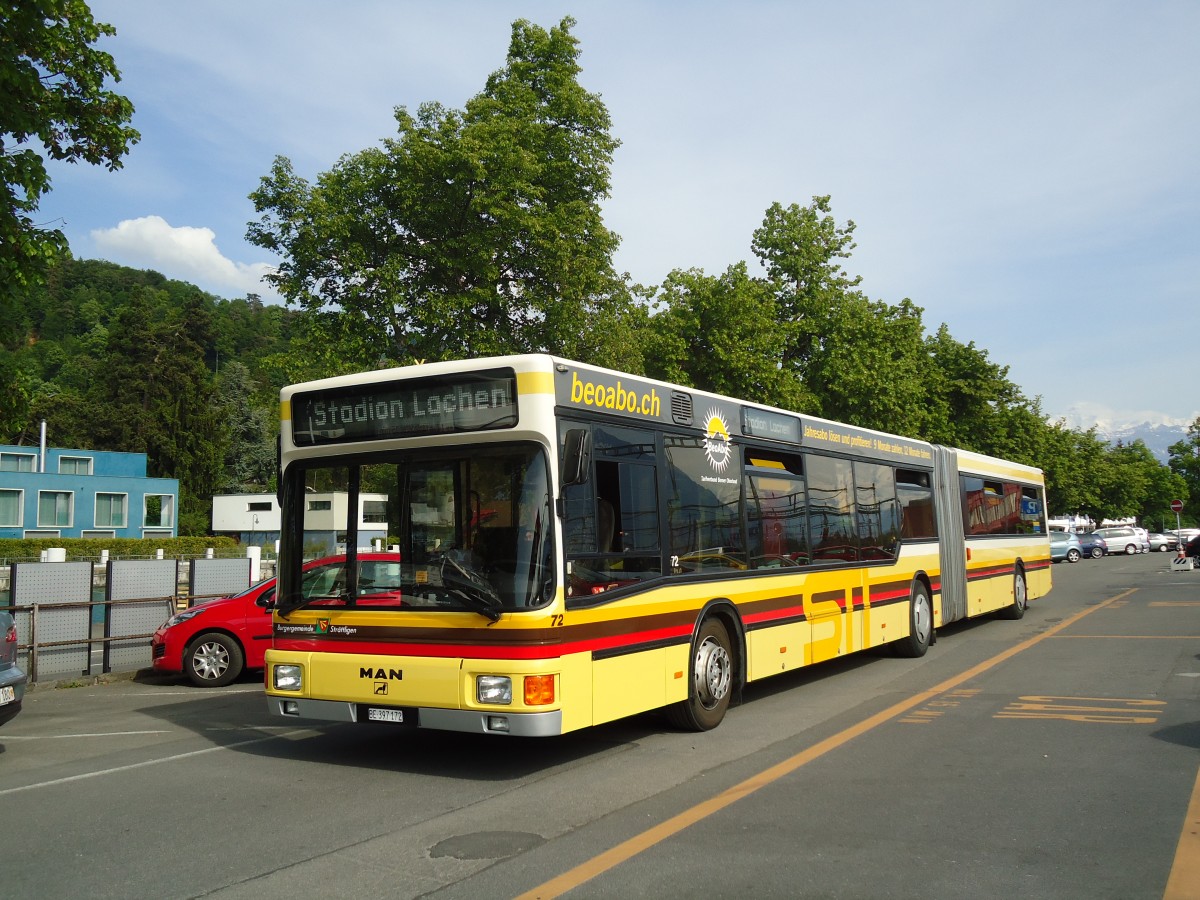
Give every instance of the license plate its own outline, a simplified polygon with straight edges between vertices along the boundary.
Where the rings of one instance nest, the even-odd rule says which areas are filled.
[[[15,688],[11,686],[7,686],[3,687],[0,687],[0,705],[4,705],[10,703],[15,702],[16,697],[15,692]]]
[[[384,708],[373,708],[368,708],[368,720],[373,721],[402,723],[404,720],[404,711],[400,709]]]

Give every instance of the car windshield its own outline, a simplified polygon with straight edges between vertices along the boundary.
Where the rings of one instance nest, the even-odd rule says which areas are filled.
[[[460,448],[457,453],[372,455],[353,465],[309,464],[289,467],[285,495],[285,520],[297,502],[303,503],[302,559],[329,555],[365,557],[356,569],[340,564],[311,569],[300,576],[296,553],[284,553],[282,613],[307,605],[344,605],[368,609],[471,610],[496,621],[503,612],[539,607],[551,599],[553,586],[550,489],[544,450],[532,445]],[[368,561],[368,548],[385,550],[384,558]],[[347,553],[347,546],[363,549]]]

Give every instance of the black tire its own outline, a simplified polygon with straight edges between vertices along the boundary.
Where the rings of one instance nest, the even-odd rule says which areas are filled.
[[[244,654],[238,642],[228,635],[216,632],[201,634],[190,643],[184,653],[183,666],[185,673],[195,685],[203,687],[217,687],[229,684],[241,674],[244,666]]]
[[[1125,553],[1128,555],[1134,555],[1139,553],[1139,549],[1137,545],[1133,544],[1128,544],[1125,549]]]
[[[1077,563],[1081,558],[1080,551],[1074,548],[1070,548],[1067,553],[1067,561],[1070,563]]]
[[[910,631],[908,635],[892,644],[893,652],[898,656],[908,658],[918,658],[924,656],[933,639],[933,612],[928,590],[923,582],[917,581],[913,586],[910,601]]]
[[[692,646],[688,698],[668,708],[667,715],[672,724],[682,729],[694,731],[706,731],[717,727],[724,718],[731,699],[734,677],[734,662],[728,630],[720,620],[710,617],[703,622]]]
[[[1098,546],[1093,546],[1090,552],[1090,556],[1094,559],[1102,558],[1103,552]]]
[[[1000,618],[1018,620],[1023,617],[1028,606],[1027,585],[1024,572],[1019,567],[1014,575],[1013,586],[1013,602],[1008,606],[1003,608],[998,614]]]

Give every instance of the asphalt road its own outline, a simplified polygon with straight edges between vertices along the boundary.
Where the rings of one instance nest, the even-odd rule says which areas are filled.
[[[698,735],[672,731],[654,714],[548,741],[402,732],[389,726],[297,726],[267,717],[264,696],[252,678],[216,691],[159,679],[31,692],[21,715],[0,730],[0,895],[7,898],[144,897],[545,897],[1082,898],[1200,898],[1200,572],[1171,574],[1166,553],[1055,565],[1055,590],[1018,621],[985,620],[945,628],[925,659],[905,661],[877,651],[753,685],[717,731]]]

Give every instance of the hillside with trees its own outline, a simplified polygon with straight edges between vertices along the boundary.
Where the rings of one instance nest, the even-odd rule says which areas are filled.
[[[1028,398],[984,348],[955,339],[944,324],[928,329],[922,308],[906,297],[894,303],[868,296],[850,266],[855,225],[835,218],[831,197],[770,205],[746,245],[761,265],[761,275],[739,261],[718,274],[675,268],[659,286],[638,286],[616,272],[611,259],[621,239],[604,226],[600,203],[609,195],[611,159],[618,143],[602,100],[579,85],[579,46],[568,18],[551,29],[515,22],[507,60],[459,111],[433,103],[395,111],[396,136],[340,159],[310,183],[280,156],[250,195],[259,218],[248,225],[248,238],[280,259],[271,281],[288,306],[265,305],[257,296],[226,300],[161,275],[58,253],[44,273],[20,286],[20,299],[0,336],[0,443],[33,444],[43,419],[56,446],[146,452],[152,475],[181,479],[180,534],[205,533],[213,493],[273,488],[278,389],[288,382],[415,361],[541,351],[1036,465],[1046,470],[1051,511],[1103,518],[1162,516],[1173,498],[1200,497],[1200,419],[1164,466],[1140,443],[1111,446],[1090,432],[1047,421],[1038,398]]]

